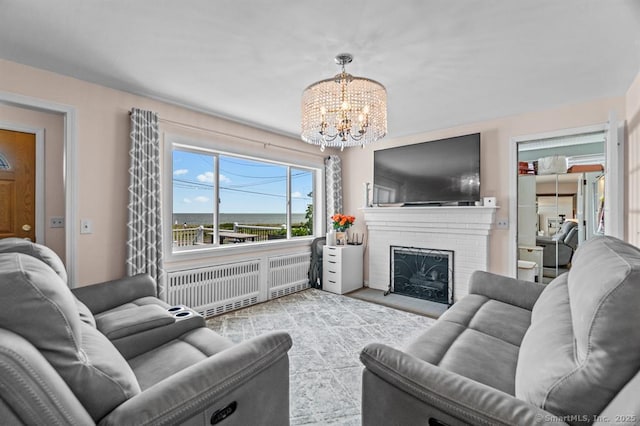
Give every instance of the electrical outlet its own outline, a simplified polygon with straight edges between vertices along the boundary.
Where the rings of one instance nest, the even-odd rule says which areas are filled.
[[[50,228],[64,228],[64,217],[50,217]]]
[[[82,234],[92,234],[93,232],[93,227],[92,220],[88,219],[81,219],[81,223],[80,232]]]
[[[503,218],[497,220],[496,225],[497,229],[507,229],[509,228],[509,224],[508,219]]]

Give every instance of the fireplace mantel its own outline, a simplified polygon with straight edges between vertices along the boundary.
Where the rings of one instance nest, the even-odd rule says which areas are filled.
[[[371,288],[387,290],[390,282],[390,246],[398,246],[445,250],[454,251],[454,271],[455,289],[454,300],[458,300],[468,293],[468,279],[474,270],[488,270],[488,243],[491,231],[494,227],[495,213],[498,207],[470,206],[412,206],[410,207],[375,207],[362,209],[368,232],[369,270],[368,284]]]

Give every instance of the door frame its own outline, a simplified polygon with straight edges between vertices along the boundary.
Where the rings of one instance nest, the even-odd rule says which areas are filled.
[[[35,199],[36,203],[35,210],[36,242],[40,244],[45,244],[45,214],[46,210],[45,205],[45,176],[44,167],[45,161],[44,132],[44,128],[40,128],[18,124],[0,121],[0,129],[16,132],[26,133],[35,135],[36,172],[35,175]]]
[[[603,123],[595,125],[565,129],[555,131],[511,137],[507,176],[509,177],[509,222],[514,225],[509,227],[508,244],[509,253],[508,260],[508,271],[513,277],[517,276],[517,258],[518,254],[517,245],[517,208],[518,148],[518,144],[534,140],[567,136],[586,133],[601,132],[607,133],[611,123]],[[623,188],[618,187],[624,178],[624,167],[610,167],[609,160],[611,153],[616,152],[616,147],[612,146],[607,136],[604,149],[607,163],[605,170],[607,177],[612,177],[611,186],[607,188],[614,194],[618,194]],[[609,229],[619,229],[624,223],[624,209],[617,209],[608,216]],[[619,132],[620,123],[612,123],[618,133],[618,140],[614,141],[617,147],[622,145]],[[611,168],[610,172],[606,171]]]
[[[605,169],[605,188],[604,207],[605,235],[610,235],[621,239],[625,239],[625,229],[624,214],[625,198],[624,171],[625,167],[624,152],[624,133],[625,129],[624,122],[619,123],[615,111],[610,111],[606,129],[605,157],[607,166]],[[613,218],[613,221],[607,221],[608,216]]]
[[[65,261],[68,278],[68,286],[76,288],[77,270],[77,236],[79,232],[79,223],[77,219],[77,115],[76,108],[68,105],[13,93],[0,91],[0,103],[6,105],[51,113],[62,114],[64,123],[64,169],[63,173],[65,200]]]

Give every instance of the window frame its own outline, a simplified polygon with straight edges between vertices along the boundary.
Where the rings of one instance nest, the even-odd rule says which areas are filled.
[[[163,229],[164,239],[163,248],[165,259],[168,263],[176,261],[211,257],[216,255],[241,253],[245,254],[282,247],[307,246],[315,238],[325,233],[325,226],[323,218],[324,192],[324,166],[322,158],[313,162],[299,157],[285,162],[275,157],[280,153],[275,150],[264,151],[263,156],[257,156],[254,149],[252,153],[241,150],[228,149],[222,137],[203,138],[198,139],[182,135],[164,132],[163,137],[164,146],[162,166],[163,186]],[[237,244],[211,244],[178,251],[174,251],[172,242],[173,208],[173,153],[175,149],[200,154],[210,154],[214,160],[214,196],[218,201],[214,203],[214,226],[217,234],[217,222],[219,218],[219,156],[227,156],[277,165],[286,167],[286,220],[287,234],[285,239]],[[291,209],[291,169],[308,170],[312,175],[313,192],[312,201],[314,208],[312,235],[293,237],[291,227],[292,214]]]

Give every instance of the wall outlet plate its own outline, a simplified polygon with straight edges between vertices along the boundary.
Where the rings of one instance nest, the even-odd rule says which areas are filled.
[[[509,223],[508,219],[504,218],[498,218],[496,222],[496,228],[499,229],[508,229],[509,227]]]
[[[50,217],[50,228],[64,228],[65,224],[64,223],[64,217]]]

